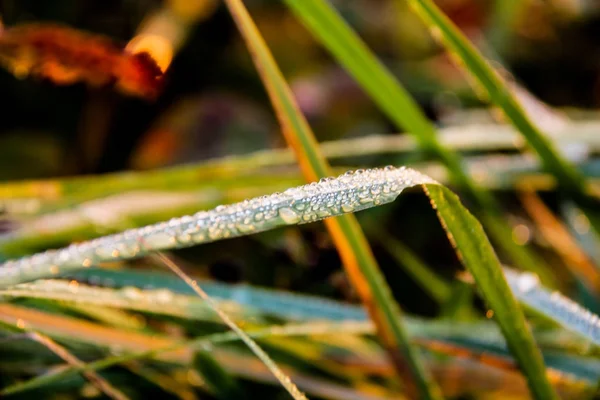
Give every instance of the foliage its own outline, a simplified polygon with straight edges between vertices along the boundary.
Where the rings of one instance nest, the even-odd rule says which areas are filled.
[[[600,307],[598,255],[598,130],[597,99],[592,78],[579,68],[598,45],[583,26],[596,18],[591,7],[567,7],[561,2],[482,2],[285,0],[283,4],[261,1],[174,0],[151,6],[143,2],[73,2],[58,0],[51,5],[5,2],[0,5],[5,28],[0,35],[0,84],[7,99],[0,134],[0,286],[0,396],[8,398],[145,398],[272,398],[284,396],[337,399],[446,398],[594,398],[600,378]],[[557,80],[540,82],[535,68],[555,69]],[[561,54],[569,40],[580,44]]]

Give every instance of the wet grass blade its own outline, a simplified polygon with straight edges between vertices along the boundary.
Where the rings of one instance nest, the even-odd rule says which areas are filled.
[[[600,317],[586,309],[567,297],[556,291],[549,291],[539,284],[539,280],[534,274],[528,273],[520,273],[506,269],[504,273],[510,286],[518,299],[528,306],[546,316],[566,328],[581,335],[594,344],[600,345]]]
[[[333,219],[326,219],[326,225],[332,237],[350,279],[377,328],[379,336],[387,350],[403,381],[410,397],[418,396],[424,399],[441,399],[441,392],[424,367],[419,354],[410,342],[403,323],[400,308],[395,301],[374,257],[362,230],[354,216],[346,215]],[[294,152],[306,181],[314,181],[331,175],[331,169],[320,149],[310,126],[301,112],[284,78],[271,53],[242,2],[238,0],[225,0],[227,5],[244,39],[275,110],[285,138],[288,144]]]
[[[163,250],[182,246],[179,238],[186,239],[185,246],[243,235],[287,225],[326,218],[364,209],[393,201],[404,189],[418,185],[424,186],[461,260],[472,274],[487,303],[494,311],[498,322],[509,346],[527,377],[532,393],[541,398],[553,398],[553,392],[545,375],[542,359],[520,309],[507,284],[495,254],[480,224],[464,207],[452,192],[412,169],[390,167],[345,174],[335,179],[325,180],[264,198],[217,208],[213,211],[173,220],[169,223],[146,227],[72,246],[64,250],[51,251],[0,265],[0,288],[34,279],[51,276],[60,271],[72,271],[84,269],[97,262],[141,255],[139,241],[154,245],[149,250]],[[260,215],[260,224],[254,222],[249,230],[247,220],[255,220],[256,215]],[[370,276],[369,282],[379,283]],[[109,254],[103,249],[112,249]],[[115,255],[114,249],[121,249]]]
[[[556,286],[549,268],[544,261],[525,248],[514,243],[511,230],[503,217],[500,205],[489,193],[481,189],[465,171],[463,162],[459,156],[447,148],[440,142],[435,128],[425,115],[416,102],[383,64],[376,57],[330,5],[323,0],[285,0],[285,2],[296,15],[373,99],[398,128],[403,129],[414,136],[421,148],[441,161],[447,169],[453,183],[461,187],[477,205],[487,230],[503,249],[519,267],[536,272],[544,282]]]

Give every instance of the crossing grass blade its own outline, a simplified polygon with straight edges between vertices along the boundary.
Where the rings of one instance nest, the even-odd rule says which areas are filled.
[[[236,211],[234,215],[243,215],[242,221],[230,220],[231,230],[211,240],[224,239],[282,226],[297,224],[315,212],[328,210],[327,214],[321,214],[321,220],[327,216],[339,216],[356,210],[357,199],[364,199],[365,188],[372,195],[362,209],[393,201],[405,188],[420,185],[424,187],[460,259],[473,276],[478,287],[494,314],[510,348],[527,378],[531,392],[538,398],[553,399],[554,395],[545,373],[544,364],[522,313],[506,281],[497,258],[480,224],[464,207],[453,193],[430,178],[413,170],[389,167],[389,168],[363,171],[356,173],[345,174],[336,179],[326,180],[262,199],[275,206],[278,217],[272,218],[270,223],[251,230],[243,229],[245,218],[254,219],[255,214],[266,212],[264,208],[255,208],[253,200],[229,207]],[[62,266],[59,262],[51,268],[40,262],[46,260],[50,263],[54,261],[51,252],[0,265],[6,271],[4,276],[0,275],[0,288],[40,278],[49,277],[61,271],[73,271],[85,269],[85,263],[73,264],[66,253]],[[127,251],[128,238],[137,236],[146,243],[155,241],[152,236],[144,239],[143,232],[153,232],[161,239],[158,250],[178,247],[177,241],[171,239],[181,235],[176,219],[169,224],[161,224],[132,231],[125,235],[109,236],[91,243],[82,243],[70,248],[76,260],[80,260],[85,250],[95,252],[93,244],[123,249],[127,257],[138,257],[140,253],[134,254]],[[215,224],[205,226],[206,231],[213,231],[220,226],[224,217],[230,215],[230,208],[223,206],[215,210],[220,216],[203,213],[199,214]],[[306,204],[308,200],[312,206],[306,213],[290,218],[291,207],[295,204]],[[368,275],[368,283],[374,282],[379,290],[386,287],[384,280]],[[109,261],[118,256],[111,253],[104,261]],[[357,239],[351,239],[349,245],[354,247]],[[382,307],[390,307],[385,298]],[[406,328],[402,325],[403,333],[407,339]],[[315,197],[315,192],[326,195]],[[332,201],[332,192],[336,201]]]
[[[398,128],[403,129],[413,136],[423,150],[441,161],[447,169],[453,183],[461,188],[476,205],[486,229],[517,266],[537,273],[544,282],[551,286],[557,285],[549,268],[543,260],[525,247],[517,245],[512,239],[512,232],[502,214],[500,205],[488,192],[481,189],[465,171],[465,167],[461,158],[442,144],[433,125],[427,118],[416,102],[383,64],[376,57],[334,9],[323,0],[284,0],[291,10],[323,45],[354,78]]]
[[[441,399],[441,392],[426,370],[416,348],[410,342],[403,321],[399,305],[395,301],[374,257],[363,232],[355,217],[351,215],[346,215],[333,219],[326,219],[326,224],[341,257],[346,271],[378,330],[378,334],[402,378],[409,396],[427,399]],[[271,53],[242,2],[238,0],[225,0],[227,5],[243,37],[267,91],[280,123],[285,138],[289,146],[293,149],[303,174],[307,181],[314,181],[332,175],[331,169],[320,149],[311,128],[297,105],[289,88]]]
[[[479,52],[445,14],[438,7],[432,0],[409,0],[409,3],[415,11],[430,28],[434,34],[451,53],[457,61],[457,64],[473,77],[480,87],[482,87],[489,98],[504,114],[512,124],[524,137],[529,145],[535,152],[544,166],[556,179],[560,187],[572,196],[575,201],[582,207],[596,231],[600,232],[600,204],[598,200],[590,197],[591,191],[580,172],[576,169],[561,155],[547,136],[532,121],[520,104],[516,96],[503,79],[489,64]]]

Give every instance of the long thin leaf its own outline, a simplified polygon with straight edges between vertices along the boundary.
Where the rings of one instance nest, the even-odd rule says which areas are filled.
[[[553,277],[544,261],[525,248],[514,243],[511,230],[502,216],[501,207],[491,195],[477,186],[475,182],[465,171],[463,162],[459,156],[442,145],[436,134],[435,128],[408,93],[344,21],[334,9],[323,0],[285,0],[286,4],[335,57],[373,99],[398,128],[404,129],[415,137],[422,149],[439,159],[446,167],[454,184],[459,185],[478,206],[480,216],[487,230],[518,266],[535,272],[546,282],[555,286]]]
[[[326,225],[333,239],[343,263],[345,270],[377,328],[379,336],[387,349],[403,381],[409,396],[413,397],[417,395],[424,399],[441,399],[441,392],[424,367],[420,356],[409,340],[402,319],[400,308],[395,301],[374,257],[367,241],[356,219],[350,214],[338,218],[326,220]],[[244,39],[274,107],[285,138],[288,144],[294,151],[302,172],[307,181],[314,181],[331,175],[331,169],[322,153],[307,121],[299,109],[290,89],[261,35],[241,0],[224,0],[228,7]]]
[[[536,310],[568,329],[578,333],[597,345],[600,345],[600,318],[596,315],[563,295],[557,291],[551,292],[540,285],[539,280],[534,274],[528,273],[520,274],[517,272],[505,269],[504,273],[510,286],[518,299],[520,299],[523,303]]]
[[[543,361],[540,353],[537,348],[523,314],[504,277],[500,265],[492,247],[485,236],[483,229],[477,220],[460,205],[460,201],[457,196],[442,186],[427,185],[426,189],[434,207],[444,227],[462,262],[474,277],[477,285],[494,314],[511,350],[518,361],[528,380],[528,384],[533,395],[539,399],[550,399],[557,398],[556,394],[548,382]]]
[[[207,346],[214,348],[220,344],[240,340],[234,332],[217,333],[181,342],[174,342],[156,335],[152,337],[142,334],[123,333],[117,330],[79,321],[69,317],[49,318],[47,314],[25,308],[12,306],[1,306],[0,311],[0,325],[6,324],[1,320],[14,321],[24,317],[37,329],[56,337],[67,337],[97,346],[118,346],[133,352],[98,360],[81,367],[69,367],[6,387],[0,393],[4,395],[22,392],[58,382],[82,371],[98,371],[122,363],[150,358],[161,360],[188,363],[190,351],[185,352],[181,349],[201,349]],[[499,333],[488,324],[476,324],[462,327],[454,325],[436,323],[425,330],[433,339],[438,338],[459,344],[471,341],[476,345],[473,351],[495,348],[503,349]],[[328,335],[339,336],[340,331],[352,334],[374,333],[371,324],[348,322],[337,324],[327,324],[319,323],[297,324],[253,329],[247,333],[255,339],[263,339],[277,336],[286,337],[300,335]],[[574,381],[569,375],[553,373],[555,384],[571,385],[580,379],[593,384],[598,376],[598,363],[588,360],[584,363],[578,358],[563,357],[564,362],[562,367],[560,357],[556,361],[558,369],[577,377]],[[451,387],[456,384],[457,363],[453,363],[450,368],[452,372]],[[578,362],[590,366],[579,371],[572,365]],[[232,370],[244,376],[243,369],[236,365]],[[309,387],[315,394],[319,394],[315,386]],[[419,331],[430,324],[422,322]],[[79,335],[80,330],[87,333],[83,336]],[[7,322],[7,329],[12,327]],[[333,398],[344,398],[339,395]],[[424,344],[428,341],[419,340]],[[480,363],[477,368],[483,368]],[[230,361],[227,366],[232,367]]]
[[[19,298],[40,299],[78,304],[82,307],[97,306],[131,310],[153,314],[173,316],[196,321],[216,321],[210,309],[202,300],[190,295],[190,287],[169,274],[134,271],[116,271],[93,269],[74,274],[73,278],[93,281],[95,285],[111,284],[115,289],[79,284],[75,287],[71,280],[40,280],[30,283],[20,284],[0,291],[0,296],[7,298]],[[256,324],[264,324],[262,313],[273,315],[290,320],[322,320],[331,322],[297,324],[311,334],[343,332],[356,334],[375,333],[374,329],[362,307],[334,301],[318,297],[242,285],[230,285],[201,281],[201,286],[210,296],[219,300],[219,306],[235,319],[246,320],[250,319]],[[552,314],[553,307],[539,307],[548,303],[537,300],[549,295],[564,305],[563,310],[580,307],[559,299],[564,297],[551,294],[540,285],[536,278],[529,273],[520,274],[505,269],[504,273],[515,296],[526,305],[553,319],[569,330],[581,334],[590,341],[582,341],[580,336],[566,335],[564,331],[537,332],[536,339],[544,349],[569,350],[579,354],[599,354],[590,344],[594,340],[586,333],[598,331],[598,327],[589,326],[594,319],[590,313],[582,309],[573,315],[565,312],[558,316]],[[406,326],[412,337],[445,340],[458,340],[499,345],[504,342],[499,332],[489,322],[459,323],[450,320],[432,321],[406,316]],[[571,320],[583,321],[577,315],[589,315],[583,324],[573,325]],[[136,285],[152,289],[140,290]],[[292,332],[289,325],[285,332]]]
[[[223,157],[194,164],[170,167],[151,171],[132,171],[81,177],[11,182],[0,182],[0,200],[34,198],[46,201],[65,197],[76,198],[81,201],[127,191],[143,189],[175,189],[188,188],[193,185],[197,187],[228,187],[226,179],[234,172],[238,173],[245,172],[245,180],[254,185],[262,181],[255,173],[262,168],[295,163],[291,149],[273,149],[259,151],[243,155]],[[522,149],[520,134],[510,126],[488,123],[479,123],[442,128],[438,130],[438,139],[445,148],[460,151],[494,151]],[[320,148],[328,160],[383,154],[409,154],[415,152],[417,144],[413,136],[372,134],[368,136],[321,142]],[[591,151],[600,151],[600,135],[596,135],[600,127],[600,121],[572,121],[560,132],[550,138],[560,147],[568,147],[574,144],[584,146]],[[28,208],[36,208],[35,204]]]
[[[526,372],[530,388],[538,396],[555,396],[544,373],[543,362],[522,313],[509,289],[495,254],[479,223],[462,205],[456,196],[427,177],[413,170],[402,168],[387,167],[383,169],[367,170],[343,175],[336,179],[329,179],[269,196],[228,206],[221,206],[211,212],[202,212],[192,217],[184,217],[165,223],[137,229],[72,246],[62,250],[50,251],[0,265],[0,288],[64,272],[84,269],[95,263],[139,256],[146,252],[181,247],[243,235],[287,225],[318,220],[364,209],[393,201],[405,188],[423,184],[450,238],[456,246],[462,261],[473,275],[487,302],[493,310],[508,343],[522,369]],[[140,248],[140,241],[146,245]]]
[[[308,400],[306,396],[278,366],[264,350],[235,323],[231,317],[222,310],[215,300],[210,297],[200,286],[197,282],[191,278],[174,262],[165,255],[159,252],[155,257],[170,269],[195,292],[198,296],[203,299],[219,317],[263,363],[295,400]]]
[[[459,61],[459,65],[471,74],[474,79],[483,87],[492,101],[501,109],[512,124],[525,138],[530,147],[535,151],[546,169],[555,176],[560,186],[572,196],[575,201],[586,210],[596,230],[600,230],[600,215],[598,211],[598,202],[587,197],[590,191],[582,176],[556,149],[553,144],[530,119],[520,104],[518,99],[501,78],[460,31],[431,0],[409,0],[409,3],[417,13],[430,27],[435,34]]]

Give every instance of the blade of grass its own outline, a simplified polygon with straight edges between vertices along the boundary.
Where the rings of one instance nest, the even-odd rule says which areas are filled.
[[[239,336],[234,332],[216,333],[191,340],[178,342],[162,336],[126,332],[62,316],[51,315],[21,307],[0,304],[0,325],[8,324],[13,326],[22,317],[26,318],[37,330],[46,331],[50,334],[62,337],[66,336],[99,347],[115,346],[132,352],[106,358],[77,367],[69,367],[0,389],[0,396],[6,396],[33,389],[60,381],[83,371],[98,371],[121,363],[155,357],[166,362],[188,365],[191,360],[191,353],[187,348],[197,349],[218,344],[239,341]],[[368,400],[381,398],[307,375],[288,368],[291,378],[301,383],[305,389],[320,397],[338,399],[356,398]],[[234,358],[225,356],[220,352],[214,356],[236,375],[244,378],[270,383],[278,383],[260,361],[241,356]],[[286,336],[284,327],[269,328],[248,332],[253,337],[270,336],[273,330],[278,334]],[[398,398],[396,393],[382,398]],[[84,331],[84,336],[78,336]]]
[[[485,90],[487,94],[497,107],[501,109],[512,124],[525,138],[530,147],[535,151],[546,169],[556,178],[559,184],[586,212],[596,230],[600,232],[600,218],[597,207],[597,202],[588,197],[589,190],[581,174],[560,155],[551,142],[530,119],[519,103],[518,99],[501,78],[462,33],[431,0],[409,0],[409,3],[420,17],[428,24],[434,34],[458,61],[458,65],[467,71]]]
[[[289,190],[283,193],[228,206],[218,207],[215,211],[200,213],[193,217],[184,217],[160,224],[128,231],[124,233],[74,245],[67,249],[42,253],[15,261],[10,261],[0,266],[0,288],[66,271],[85,269],[95,262],[137,257],[144,254],[144,250],[162,250],[233,237],[306,221],[312,221],[356,211],[392,201],[406,188],[418,185],[424,185],[450,238],[456,246],[459,256],[474,277],[491,309],[500,310],[495,314],[510,347],[525,373],[532,391],[537,396],[553,393],[543,372],[543,362],[514,298],[507,285],[494,252],[478,221],[465,209],[455,195],[429,178],[413,170],[390,167],[341,175],[338,179],[323,180],[317,183]],[[246,219],[255,220],[259,214],[261,223],[253,223],[249,229]],[[146,248],[139,248],[142,240]],[[190,225],[194,230],[188,234]]]
[[[0,394],[5,395],[17,393],[33,389],[65,379],[84,370],[98,371],[122,363],[150,358],[187,364],[189,352],[181,351],[186,348],[193,350],[241,340],[234,332],[229,332],[206,335],[195,339],[179,342],[170,341],[156,336],[150,340],[148,335],[132,334],[120,334],[116,330],[63,317],[53,316],[55,324],[49,323],[47,315],[40,312],[12,306],[2,306],[0,310],[0,325],[5,316],[13,322],[24,315],[38,329],[59,337],[71,337],[75,340],[82,340],[98,346],[119,346],[133,352],[104,358],[80,367],[70,367],[3,388]],[[483,349],[498,349],[502,352],[504,346],[497,331],[486,323],[471,324],[467,326],[445,323],[440,325],[436,323],[429,332],[433,340],[421,339],[417,341],[425,345],[443,342],[460,346],[471,340],[475,346],[466,346],[476,351]],[[351,334],[369,334],[374,332],[371,324],[348,322],[337,324],[316,323],[294,324],[253,329],[247,333],[255,339],[278,337],[326,335],[339,336],[340,332]],[[593,366],[585,372],[578,372],[570,368],[563,368],[557,363],[559,369],[551,373],[554,384],[568,384],[582,379],[588,382],[594,382],[597,376],[597,368]],[[82,325],[88,335],[80,337],[77,328]],[[566,358],[565,365],[573,361]],[[422,322],[421,325],[428,326],[429,322]],[[455,371],[456,365],[452,364],[451,368]]]
[[[345,215],[337,218],[327,219],[325,223],[333,239],[348,275],[377,328],[379,336],[387,350],[402,379],[409,397],[419,397],[425,399],[441,399],[441,392],[424,367],[419,354],[410,342],[404,326],[399,306],[395,301],[371,251],[368,243],[355,217],[350,215]],[[245,41],[277,115],[286,141],[295,153],[302,172],[307,181],[314,181],[331,175],[331,169],[320,150],[311,128],[299,109],[290,89],[267,46],[242,2],[238,0],[224,0],[228,7]]]
[[[452,286],[441,278],[419,258],[402,242],[392,237],[388,234],[382,232],[375,234],[378,241],[385,249],[420,286],[426,292],[433,298],[440,303],[444,303],[449,300],[452,294]]]
[[[489,193],[479,188],[470,176],[465,173],[463,162],[459,156],[445,147],[437,137],[435,128],[408,93],[344,21],[334,9],[323,0],[285,0],[285,2],[296,15],[335,57],[373,99],[398,128],[406,129],[408,133],[413,135],[422,149],[436,157],[446,166],[454,183],[466,191],[468,196],[477,204],[480,216],[486,228],[503,249],[519,267],[536,272],[548,284],[556,286],[549,268],[544,261],[525,248],[516,244],[512,239],[512,232],[502,215],[501,207]]]
[[[192,279],[179,268],[174,262],[161,252],[155,255],[156,259],[162,262],[180,278],[200,297],[205,301],[220,318],[250,349],[263,363],[295,400],[307,400],[306,395],[298,389],[292,381],[275,363],[261,347],[238,326],[219,306],[199,285],[196,281]]]
[[[97,269],[77,274],[76,278],[92,277],[96,286],[109,282],[118,289],[101,288],[80,283],[75,292],[66,280],[42,280],[18,285],[8,289],[0,290],[0,296],[10,299],[17,298],[41,299],[68,304],[76,302],[83,307],[95,306],[110,307],[152,314],[165,315],[183,318],[193,321],[215,321],[214,316],[207,315],[208,307],[202,300],[190,295],[190,287],[171,275],[154,272],[124,271],[110,271]],[[251,320],[257,324],[265,323],[261,313],[277,316],[288,320],[331,321],[326,323],[297,324],[303,327],[310,326],[311,334],[340,331],[353,334],[374,333],[374,329],[362,307],[317,297],[250,286],[228,285],[202,281],[201,285],[210,296],[219,300],[219,305],[237,320]],[[406,325],[412,337],[450,339],[456,336],[471,340],[498,342],[503,341],[490,323],[457,324],[453,321],[425,321],[406,315]],[[553,349],[572,349],[579,354],[588,353],[589,343],[557,331],[535,337],[542,347]],[[518,279],[514,285],[508,280],[514,291],[519,290]],[[132,285],[153,289],[139,290]],[[291,333],[291,328],[287,326],[286,331]],[[571,327],[565,326],[568,330],[576,330]]]
[[[77,203],[90,199],[133,190],[168,189],[178,189],[194,187],[228,187],[225,178],[230,178],[233,173],[245,173],[247,179],[256,179],[256,172],[264,167],[294,164],[293,152],[288,149],[273,149],[260,151],[238,156],[230,156],[189,165],[171,167],[148,171],[132,171],[90,176],[59,179],[6,182],[0,182],[0,199],[27,199],[34,198],[48,202],[55,202],[65,197],[77,199]],[[454,126],[438,129],[438,138],[444,147],[458,151],[493,151],[518,149],[523,148],[520,134],[510,126],[490,123],[475,123],[467,125]],[[323,153],[329,160],[378,154],[409,154],[415,152],[417,144],[412,136],[372,134],[364,137],[322,142],[320,146]],[[600,123],[596,120],[590,121],[570,121],[563,131],[551,137],[559,147],[581,144],[585,145],[592,151],[600,151],[600,135],[596,135],[600,127]],[[27,209],[37,209],[35,204],[31,207],[21,206]]]
[[[586,309],[557,291],[551,292],[540,285],[537,277],[530,273],[524,273],[520,274],[509,269],[505,269],[504,273],[509,284],[516,295],[523,303],[553,320],[568,329],[581,335],[597,345],[600,345],[600,317]]]
[[[442,224],[461,261],[473,276],[487,303],[494,312],[494,317],[501,329],[509,347],[514,355],[527,379],[529,388],[536,399],[556,399],[557,397],[547,378],[544,363],[540,352],[536,345],[529,327],[526,323],[523,313],[511,291],[504,276],[499,262],[479,222],[461,204],[457,196],[443,186],[433,185],[425,185],[426,190]]]
[[[39,343],[47,348],[53,353],[59,357],[64,361],[72,368],[81,368],[85,366],[83,362],[72,354],[65,348],[47,336],[38,332],[34,331],[29,327],[27,322],[22,319],[19,319],[14,329],[25,333],[27,337]],[[128,400],[129,398],[94,371],[82,370],[81,374],[109,398],[116,400]]]
[[[600,294],[600,272],[588,257],[558,218],[546,205],[535,191],[525,188],[517,193],[525,210],[536,224],[541,233],[544,237],[563,260],[565,265],[574,276],[588,289],[591,294]]]

